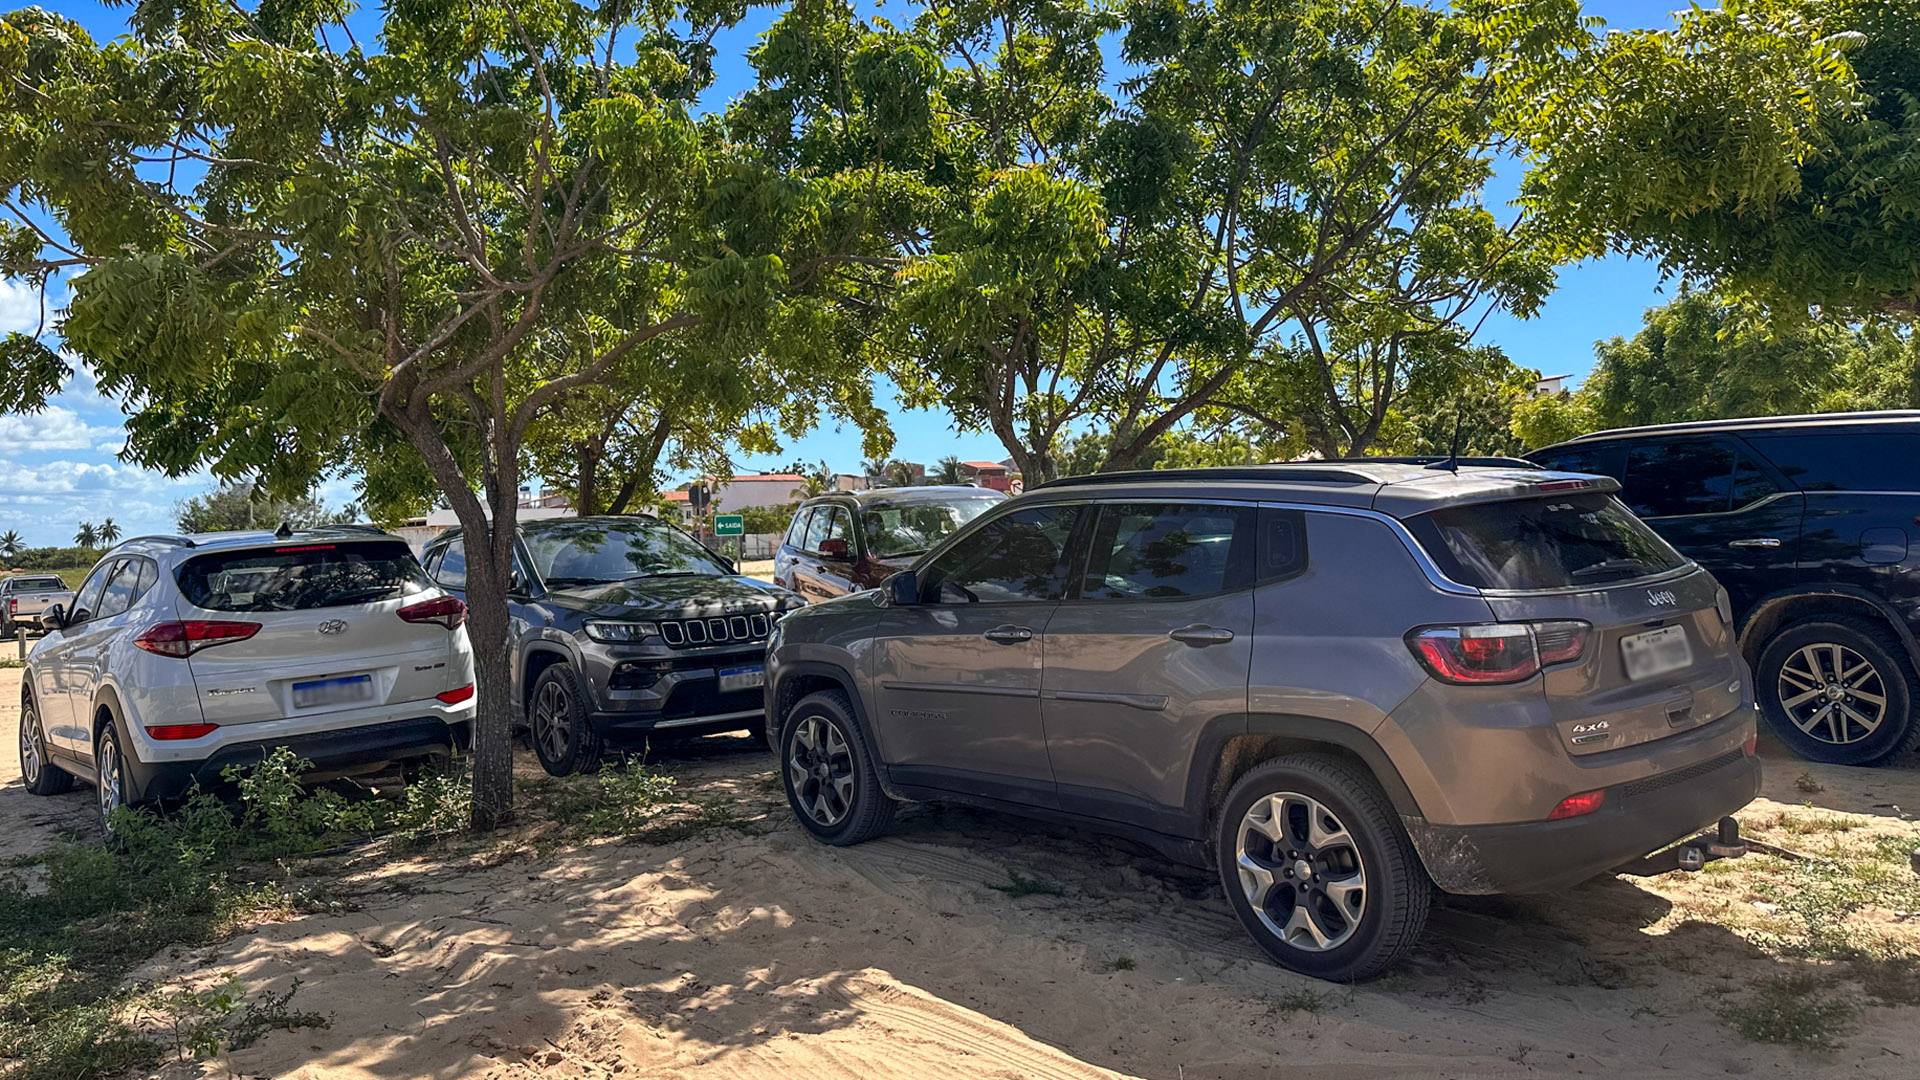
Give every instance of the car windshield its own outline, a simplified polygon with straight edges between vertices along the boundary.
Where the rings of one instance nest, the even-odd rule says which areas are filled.
[[[881,559],[903,557],[923,553],[965,524],[1004,500],[996,496],[960,496],[948,501],[903,500],[896,502],[877,500],[866,504],[862,510],[864,539],[868,556]]]
[[[431,587],[405,541],[390,540],[352,543],[299,543],[278,547],[216,552],[191,558],[178,570],[178,581],[185,599],[198,608],[220,611],[291,611],[379,602],[421,593]]]
[[[1686,564],[1683,557],[1609,494],[1586,494],[1462,505],[1418,515],[1406,521],[1408,527],[1451,579],[1480,589],[1537,590],[1604,584],[1662,573]]]
[[[637,518],[613,521],[580,521],[528,530],[522,537],[539,575],[550,586],[560,587],[596,584],[660,576],[725,575],[732,571],[691,537],[659,522]]]

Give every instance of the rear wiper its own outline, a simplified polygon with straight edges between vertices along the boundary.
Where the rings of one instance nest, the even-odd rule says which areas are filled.
[[[1607,560],[1587,566],[1572,572],[1570,576],[1577,578],[1618,573],[1628,573],[1641,570],[1649,569],[1648,564],[1638,558],[1623,558]]]

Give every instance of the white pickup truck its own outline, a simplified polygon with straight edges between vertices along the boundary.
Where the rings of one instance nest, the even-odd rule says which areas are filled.
[[[38,626],[40,613],[56,603],[70,610],[75,595],[56,574],[19,574],[0,579],[0,640],[13,640],[21,624]]]

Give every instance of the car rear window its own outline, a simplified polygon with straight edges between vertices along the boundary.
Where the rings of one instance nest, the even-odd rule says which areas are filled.
[[[66,586],[63,580],[57,577],[23,577],[12,579],[12,591],[16,592],[45,591],[64,591]]]
[[[1684,558],[1609,494],[1582,494],[1462,505],[1420,514],[1404,523],[1450,579],[1477,588],[1526,591],[1596,585],[1659,574],[1685,565]]]
[[[430,588],[427,577],[403,540],[339,543],[291,543],[283,546],[215,552],[191,558],[176,573],[184,598],[199,608],[221,611],[292,611],[370,603],[412,595]]]

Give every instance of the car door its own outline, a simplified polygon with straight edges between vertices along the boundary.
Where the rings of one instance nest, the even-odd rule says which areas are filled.
[[[822,599],[843,595],[854,590],[853,573],[857,559],[851,507],[836,504],[830,507],[826,530],[817,547],[818,554],[814,571],[814,587]]]
[[[1622,499],[1667,541],[1710,572],[1727,589],[1737,611],[1749,611],[1754,602],[1788,583],[1800,548],[1806,497],[1735,441],[1720,437],[1636,440],[1627,444]]]
[[[90,752],[90,735],[83,730],[76,734],[76,722],[71,696],[74,677],[71,667],[75,641],[83,639],[92,609],[97,608],[109,574],[118,568],[120,560],[108,560],[98,565],[83,582],[68,613],[68,625],[50,635],[35,649],[33,660],[38,682],[36,688],[44,732],[50,745],[69,754]]]
[[[507,600],[509,616],[509,641],[515,645],[514,696],[517,710],[523,702],[525,689],[517,685],[519,674],[517,644],[528,630],[532,619],[537,618],[530,594],[538,586],[527,570],[529,562],[522,547],[516,542],[513,568]],[[467,562],[462,538],[456,536],[442,546],[427,550],[422,566],[436,585],[465,602],[467,586]]]
[[[804,558],[803,547],[809,521],[815,509],[810,506],[802,506],[796,511],[781,545],[776,553],[773,577],[775,584],[797,591],[795,576],[796,565]]]
[[[118,651],[134,648],[125,630],[141,616],[130,612],[155,577],[148,560],[132,556],[121,559],[108,573],[97,606],[71,636],[68,658],[69,702],[73,723],[70,736],[78,741],[75,749],[90,755],[92,706]]]
[[[1211,719],[1245,715],[1254,617],[1253,589],[1258,512],[1253,506],[1197,502],[1167,503],[1107,503],[1091,509],[1085,565],[1047,626],[1042,683],[1042,712],[1061,808],[1160,831],[1174,831],[1173,817],[1184,802],[1188,764],[1194,759],[1197,740]]]
[[[876,734],[895,783],[1048,807],[1057,805],[1041,712],[1041,675],[1046,628],[1062,594],[1066,554],[1081,509],[1075,505],[1052,504],[1026,507],[984,520],[919,568],[920,602],[878,609],[872,654]]]

